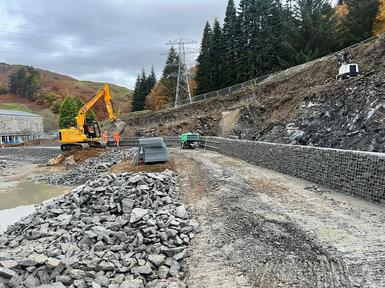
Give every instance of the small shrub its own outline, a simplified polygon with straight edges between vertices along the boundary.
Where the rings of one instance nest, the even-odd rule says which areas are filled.
[[[51,92],[47,93],[44,97],[44,102],[50,106],[53,105],[54,102],[61,98],[60,94],[59,94],[55,92]]]
[[[60,100],[55,100],[57,101],[53,102],[52,106],[50,108],[51,110],[54,114],[58,114],[59,113],[61,104],[62,104]]]

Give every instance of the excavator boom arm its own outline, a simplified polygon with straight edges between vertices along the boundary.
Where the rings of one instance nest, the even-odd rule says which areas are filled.
[[[107,84],[103,84],[103,88],[99,90],[95,96],[93,97],[86,103],[82,106],[77,115],[77,128],[83,131],[84,129],[83,127],[86,119],[86,115],[89,110],[103,97],[104,97],[105,104],[107,109],[108,115],[111,122],[115,121],[117,117],[116,116],[113,111],[113,109],[111,101],[111,97],[108,85]]]

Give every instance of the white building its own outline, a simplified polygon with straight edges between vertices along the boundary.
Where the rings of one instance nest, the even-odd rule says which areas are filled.
[[[0,144],[12,144],[21,143],[30,140],[39,138],[43,135],[44,131],[43,121],[43,117],[39,115],[21,111],[7,110],[0,110]]]

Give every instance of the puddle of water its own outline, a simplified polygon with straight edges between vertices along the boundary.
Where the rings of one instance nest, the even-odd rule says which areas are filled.
[[[34,212],[36,210],[35,209],[34,205],[30,205],[26,206],[20,206],[15,208],[2,210],[0,212],[0,233],[5,231],[8,225],[11,225],[15,223],[20,220],[24,217]]]
[[[18,182],[15,186],[0,189],[0,232],[5,230],[7,226],[18,221],[23,217],[28,215],[35,210],[34,204],[39,204],[45,201],[64,194],[70,191],[70,187],[40,183],[35,183],[31,181]]]
[[[0,202],[0,210],[12,208],[25,205],[38,204],[44,201],[64,194],[71,190],[71,188],[57,185],[46,184],[42,183],[35,183],[31,181],[25,181],[19,183],[16,185],[0,192],[1,201]]]

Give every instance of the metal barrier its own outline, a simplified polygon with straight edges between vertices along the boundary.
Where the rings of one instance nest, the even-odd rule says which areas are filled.
[[[138,147],[140,146],[139,139],[142,137],[131,137],[133,138],[121,139],[120,142],[120,146],[123,147]],[[180,142],[180,141],[179,137],[163,137],[163,139],[167,146],[179,146]],[[113,140],[109,140],[107,143],[107,146],[111,147],[115,146],[115,142]]]

